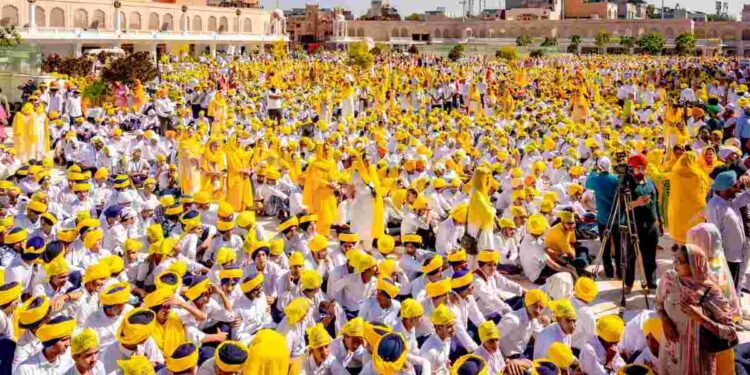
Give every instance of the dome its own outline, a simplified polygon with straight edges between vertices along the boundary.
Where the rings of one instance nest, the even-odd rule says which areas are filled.
[[[283,11],[280,9],[274,9],[271,14],[272,18],[283,19],[287,18],[284,15]]]
[[[335,20],[338,21],[344,21],[346,20],[344,15],[339,13],[339,14],[336,15]]]

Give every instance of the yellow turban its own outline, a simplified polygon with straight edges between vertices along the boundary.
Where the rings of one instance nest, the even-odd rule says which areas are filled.
[[[222,371],[229,373],[240,373],[248,358],[248,349],[243,343],[236,341],[225,341],[218,345],[218,346],[214,352],[214,356],[213,356],[216,366]]]
[[[575,218],[573,213],[569,211],[566,211],[562,210],[564,211],[559,211],[557,215],[561,220],[564,223],[575,223]]]
[[[153,365],[150,362],[148,358],[142,355],[132,355],[129,359],[117,360],[117,364],[121,369],[123,375],[154,375],[155,373]]]
[[[361,273],[376,266],[377,264],[375,259],[370,255],[366,253],[362,253],[357,259],[356,263],[354,264],[355,272]]]
[[[658,317],[652,317],[644,322],[642,330],[645,336],[651,335],[658,341],[662,341],[663,329],[662,320]]]
[[[389,375],[400,374],[407,360],[408,349],[406,341],[402,335],[398,333],[386,333],[378,338],[377,342],[374,346],[373,354],[373,365],[375,373]],[[384,352],[388,352],[396,358],[383,358],[380,354]],[[381,347],[388,348],[387,350],[381,349]]]
[[[149,242],[151,243],[155,243],[163,239],[164,238],[163,227],[159,224],[153,224],[147,228],[147,237]]]
[[[10,282],[0,286],[0,306],[6,305],[18,299],[21,294],[23,289],[23,285],[17,282]]]
[[[320,323],[318,323],[312,327],[311,327],[306,330],[307,335],[308,345],[311,349],[315,349],[330,345],[331,338],[324,326]]]
[[[264,277],[262,273],[258,273],[251,278],[247,278],[241,285],[241,290],[243,293],[247,293],[259,287],[264,281]]]
[[[242,270],[238,268],[230,268],[226,269],[223,269],[219,271],[219,278],[220,280],[231,279],[241,279],[243,274]]]
[[[313,252],[318,252],[324,249],[328,246],[328,239],[320,234],[316,234],[309,240],[308,245],[309,249]]]
[[[566,298],[552,301],[549,304],[552,311],[556,319],[577,319],[577,314],[575,309],[570,300]]]
[[[481,251],[480,251],[477,257],[478,262],[487,263],[491,263],[498,264],[500,260],[500,255],[498,251],[490,250],[483,250]]]
[[[89,266],[85,271],[82,281],[84,284],[93,281],[101,279],[108,279],[111,275],[109,268],[106,264],[101,262],[94,265]]]
[[[262,329],[256,334],[251,343],[248,350],[249,354],[247,363],[243,373],[249,374],[262,375],[286,375],[288,372],[290,356],[285,337],[277,332],[269,329]]]
[[[591,278],[585,277],[581,277],[576,281],[574,290],[575,296],[584,302],[589,303],[597,297],[598,293],[598,288],[595,282]]]
[[[524,217],[528,216],[527,212],[525,208],[521,206],[511,206],[510,209],[511,216],[515,218],[516,217]]]
[[[499,331],[496,324],[492,320],[487,320],[481,324],[478,328],[478,332],[481,344],[487,341],[487,340],[498,339],[500,338]]]
[[[269,254],[273,256],[278,256],[282,255],[284,247],[284,239],[282,238],[278,238],[274,240],[271,240],[268,244],[269,250]]]
[[[235,250],[231,248],[225,247],[220,247],[215,254],[216,264],[222,266],[228,263],[232,262],[237,259],[237,255]]]
[[[176,347],[171,355],[166,358],[166,368],[172,373],[182,373],[194,368],[198,365],[199,353],[197,346],[192,343],[183,343]]]
[[[400,312],[401,318],[415,318],[420,317],[424,315],[424,311],[423,307],[419,302],[412,298],[409,298],[401,302]]]
[[[103,239],[104,235],[103,231],[99,228],[86,232],[83,237],[84,246],[88,249],[90,249],[99,241]]]
[[[572,365],[575,358],[573,354],[572,349],[567,345],[561,342],[553,342],[548,348],[546,355],[547,360],[548,359],[557,366],[561,369],[568,369]]]
[[[71,229],[59,228],[57,231],[57,236],[58,240],[66,242],[74,242],[78,234],[76,230],[75,229]]]
[[[384,335],[388,333],[392,332],[392,328],[381,323],[376,323],[364,322],[364,338],[367,343],[372,347],[376,347],[379,339]]]
[[[301,252],[297,251],[294,251],[290,256],[288,260],[289,266],[289,267],[298,266],[303,266],[304,264],[304,256]]]
[[[313,269],[309,269],[307,270],[303,270],[300,279],[301,291],[313,290],[317,289],[321,287],[323,281],[322,277],[318,271]]]
[[[401,240],[403,244],[409,243],[421,245],[422,243],[422,237],[418,234],[406,234],[401,236]]]
[[[433,313],[431,317],[431,321],[433,325],[446,325],[451,324],[455,322],[455,316],[452,311],[448,308],[446,304],[442,304],[436,308]]]
[[[524,297],[524,305],[527,307],[539,302],[542,306],[546,306],[547,302],[547,296],[545,292],[539,289],[532,289],[527,291]]]
[[[101,259],[101,263],[105,264],[108,268],[111,274],[119,274],[124,268],[124,262],[121,256],[115,255],[110,255]]]
[[[293,217],[285,221],[278,225],[277,230],[279,232],[283,232],[290,228],[295,227],[299,225],[299,221],[297,217],[293,215]]]
[[[49,341],[66,337],[70,337],[76,326],[76,321],[73,317],[59,316],[52,320],[39,326],[35,333],[36,337],[43,343]]]
[[[99,346],[99,342],[97,332],[91,328],[87,328],[72,337],[70,346],[72,355],[75,355],[83,353]]]
[[[340,234],[339,234],[338,238],[340,242],[352,243],[356,243],[359,241],[359,237],[357,233],[342,233]]]
[[[395,238],[389,235],[383,234],[377,240],[377,245],[378,251],[382,254],[387,255],[392,253],[395,247]]]
[[[426,274],[428,274],[438,270],[444,265],[444,262],[442,256],[438,254],[437,254],[431,258],[428,263],[424,265],[421,267],[421,271]]]
[[[46,296],[37,296],[26,301],[17,311],[21,328],[34,325],[47,316],[50,311],[51,307],[49,300]]]
[[[119,342],[125,345],[137,345],[142,343],[149,338],[154,328],[156,316],[154,312],[145,308],[135,308],[126,315],[118,327],[117,338]]]
[[[435,282],[429,282],[425,285],[425,289],[427,294],[430,298],[434,298],[439,296],[448,294],[451,290],[450,279],[446,278]]]
[[[284,307],[284,312],[286,316],[289,323],[294,324],[298,323],[304,318],[307,313],[309,309],[309,302],[306,298],[302,297],[298,297],[291,301],[288,305]]]
[[[450,280],[451,284],[451,288],[455,291],[458,289],[463,288],[473,283],[473,273],[465,271],[459,271],[454,273],[452,278]],[[466,272],[464,275],[456,277],[459,272]]]
[[[209,288],[210,284],[208,278],[204,278],[204,279],[197,282],[192,285],[184,292],[184,296],[190,301],[194,301],[204,294]]]
[[[103,306],[107,306],[123,304],[127,303],[130,299],[131,287],[128,282],[119,282],[111,285],[106,288],[100,295],[100,304]]]
[[[398,294],[399,288],[394,281],[389,278],[379,278],[376,284],[376,288],[378,291],[382,291],[386,293],[390,298],[395,298]]]
[[[548,223],[546,218],[542,215],[538,214],[534,214],[529,217],[526,225],[529,232],[534,235],[542,235],[546,231],[548,227]]]
[[[618,315],[608,315],[598,319],[596,325],[596,334],[605,341],[611,343],[617,343],[620,341],[624,328],[624,322]]]
[[[452,366],[451,375],[461,375],[469,373],[479,375],[488,375],[487,364],[483,357],[475,354],[467,354],[458,358]],[[469,367],[471,372],[466,371]]]
[[[174,297],[174,291],[170,288],[165,287],[161,287],[148,294],[143,300],[143,305],[147,308],[152,308],[161,305],[168,300]]]
[[[364,337],[364,325],[365,323],[362,317],[357,317],[348,321],[341,329],[341,334],[352,337]],[[403,303],[402,306],[403,309]]]
[[[69,272],[70,268],[67,260],[63,257],[57,257],[56,259],[46,265],[45,272],[48,277],[52,277],[61,275]]]

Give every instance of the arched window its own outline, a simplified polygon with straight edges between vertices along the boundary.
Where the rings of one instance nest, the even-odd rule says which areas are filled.
[[[210,16],[208,20],[208,24],[207,29],[209,31],[217,31],[217,22],[216,17],[212,16]]]
[[[65,27],[65,14],[63,9],[56,7],[50,11],[49,26],[52,27]]]
[[[243,22],[243,32],[250,33],[252,32],[252,22],[250,18],[245,18]]]
[[[88,13],[83,9],[77,9],[74,14],[74,22],[73,26],[76,28],[86,28],[89,26],[88,19]]]
[[[46,25],[46,16],[45,9],[39,6],[36,6],[35,13],[35,25],[38,27],[45,27]]]
[[[141,30],[142,26],[141,20],[141,16],[138,12],[134,12],[130,14],[129,18],[128,29],[137,30]]]
[[[433,34],[433,38],[442,38],[442,33],[440,29],[436,29]]]
[[[219,25],[218,31],[223,32],[229,31],[228,23],[228,19],[225,17],[220,17],[219,21]]]
[[[120,25],[121,29],[127,29],[127,21],[126,16],[124,12],[120,12]]]
[[[401,37],[404,38],[409,36],[408,34],[408,30],[406,28],[402,28],[401,31]]]
[[[196,16],[193,17],[192,29],[190,30],[195,31],[202,31],[203,29],[202,25],[202,21],[201,17],[196,15]]]
[[[90,26],[90,28],[95,29],[102,29],[106,28],[106,17],[104,11],[96,9],[92,14],[92,20]]]
[[[151,12],[149,16],[148,25],[148,30],[159,30],[160,28],[159,15],[156,13]]]
[[[395,37],[399,37],[399,30],[395,28],[392,31],[392,35],[390,36]]]
[[[173,16],[170,14],[165,14],[163,20],[161,30],[166,31],[172,31],[174,27],[173,22]]]
[[[2,7],[0,14],[0,22],[4,25],[10,25],[19,26],[19,12],[17,7],[11,5],[7,5]]]

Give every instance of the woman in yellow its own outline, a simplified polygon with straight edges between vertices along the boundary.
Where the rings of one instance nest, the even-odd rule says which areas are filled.
[[[706,202],[706,197],[710,184],[709,178],[704,171],[698,168],[697,161],[698,157],[694,151],[684,153],[672,169],[668,176],[670,188],[667,214],[668,220],[668,231],[673,240],[680,245],[685,243],[688,230],[695,225],[704,221],[703,213]]]
[[[219,91],[217,91],[213,100],[209,104],[207,114],[208,117],[212,118],[212,122],[214,126],[218,125],[217,131],[221,131],[223,129],[225,120],[226,120],[228,113],[227,114],[228,109],[226,100],[223,94]]]
[[[253,188],[250,178],[250,152],[240,145],[236,134],[233,135],[225,146],[225,150],[227,166],[227,194],[226,199],[234,208],[236,212],[241,212],[253,206],[254,202]]]
[[[716,151],[713,146],[708,145],[703,147],[700,157],[698,159],[698,165],[703,172],[707,175],[710,175],[715,168],[723,165],[723,163],[717,158]]]
[[[183,195],[193,195],[199,191],[201,187],[201,175],[200,164],[202,148],[200,143],[192,129],[188,129],[179,141],[178,146],[178,174],[180,177],[180,187]]]
[[[35,128],[34,132],[35,132],[37,138],[37,142],[35,142],[33,152],[33,159],[40,160],[44,159],[50,148],[49,120],[46,113],[45,103],[39,102],[36,107]]]
[[[330,238],[330,226],[338,220],[337,204],[337,200],[334,194],[336,175],[336,165],[330,154],[330,146],[326,143],[319,143],[316,147],[314,158],[310,161],[305,180],[303,194],[303,203],[312,213],[318,216],[317,232],[322,235]]]
[[[571,99],[571,107],[572,119],[575,123],[580,124],[584,124],[589,115],[589,105],[588,101],[582,93],[578,90],[573,92]]]
[[[383,196],[378,174],[374,165],[370,164],[365,155],[359,154],[356,157],[353,166],[354,171],[352,180],[355,190],[354,200],[352,204],[352,211],[359,214],[357,221],[352,220],[351,227],[352,232],[357,233],[366,251],[370,250],[374,239],[378,239],[384,232],[385,228],[385,216]]]
[[[223,200],[226,190],[227,158],[220,146],[220,140],[216,138],[211,138],[203,153],[202,162],[201,191],[208,193],[213,201]]]
[[[285,336],[271,329],[261,329],[255,336],[249,346],[248,353],[249,351],[248,359],[243,373],[247,374],[264,375],[285,375],[290,374],[289,369],[290,355]]]
[[[22,106],[21,112],[15,115],[13,122],[13,126],[14,146],[16,150],[19,161],[24,163],[30,160],[33,155],[35,146],[38,139],[35,129],[36,116],[32,103],[28,102]]]
[[[132,105],[135,112],[140,112],[141,109],[146,102],[146,96],[144,87],[140,80],[136,79],[133,86],[132,93],[133,96],[132,101]]]
[[[477,250],[483,250],[494,249],[493,244],[493,238],[494,220],[496,211],[488,196],[492,177],[490,169],[485,166],[480,166],[475,171],[471,183],[471,191],[469,200],[468,215],[468,234],[477,239]]]

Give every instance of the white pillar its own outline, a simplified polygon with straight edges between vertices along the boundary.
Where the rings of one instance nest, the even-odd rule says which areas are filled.
[[[211,42],[213,43],[210,43],[210,54],[212,58],[215,58],[217,53],[217,46],[215,42]]]
[[[28,23],[29,27],[29,30],[36,30],[36,9],[35,0],[29,0],[28,2],[29,10],[28,8],[29,19]]]
[[[188,31],[188,25],[189,25],[187,13],[185,12],[183,12],[183,22],[182,29],[183,33],[187,33]]]
[[[74,55],[77,57],[81,57],[82,55],[82,43],[80,42],[76,42],[74,45]]]
[[[114,31],[116,32],[120,32],[121,30],[121,21],[120,12],[118,8],[115,8],[114,23]]]

